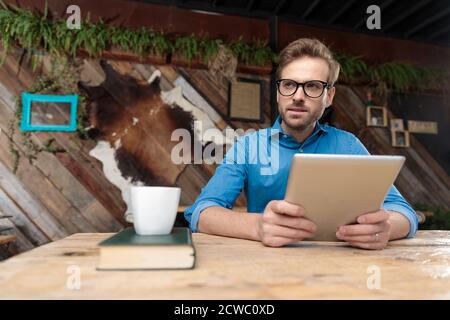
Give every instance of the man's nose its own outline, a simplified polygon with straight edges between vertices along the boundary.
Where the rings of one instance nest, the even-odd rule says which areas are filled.
[[[306,97],[302,86],[299,86],[293,97],[294,100],[297,101],[302,101],[306,99]]]

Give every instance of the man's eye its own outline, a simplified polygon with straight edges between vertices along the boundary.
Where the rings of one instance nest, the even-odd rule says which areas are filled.
[[[307,85],[306,85],[308,89],[315,90],[319,90],[321,89],[321,85],[320,84],[316,82],[311,82],[313,83],[307,83]]]
[[[294,82],[290,81],[287,81],[283,83],[283,86],[287,88],[291,88],[296,86]]]

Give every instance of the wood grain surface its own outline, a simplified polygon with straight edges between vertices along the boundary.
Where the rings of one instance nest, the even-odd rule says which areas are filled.
[[[197,257],[195,268],[191,270],[161,271],[96,271],[99,255],[98,242],[112,235],[96,233],[75,234],[64,239],[37,248],[0,263],[0,298],[7,299],[204,299],[450,299],[450,231],[420,231],[415,239],[392,241],[387,249],[380,251],[369,251],[349,247],[343,243],[333,242],[302,242],[288,247],[278,248],[265,247],[259,242],[201,234],[193,234]],[[380,271],[380,289],[369,289],[367,284],[374,268]],[[81,279],[79,289],[69,289],[76,271]]]

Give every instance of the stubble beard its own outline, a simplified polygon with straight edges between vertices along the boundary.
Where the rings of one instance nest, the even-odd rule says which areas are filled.
[[[295,117],[289,116],[287,114],[287,106],[284,112],[280,112],[280,115],[282,120],[288,128],[293,129],[291,130],[301,131],[312,126],[316,121],[320,119],[321,115],[320,112],[316,112],[312,113],[311,109],[309,108],[308,112],[299,117]]]

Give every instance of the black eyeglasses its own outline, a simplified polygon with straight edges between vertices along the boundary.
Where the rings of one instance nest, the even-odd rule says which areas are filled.
[[[320,80],[315,80],[307,81],[303,83],[299,83],[293,80],[289,79],[281,79],[276,81],[278,92],[283,96],[291,96],[295,94],[300,86],[301,86],[305,95],[311,98],[316,98],[320,97],[323,93],[325,89],[331,89],[332,85]]]

